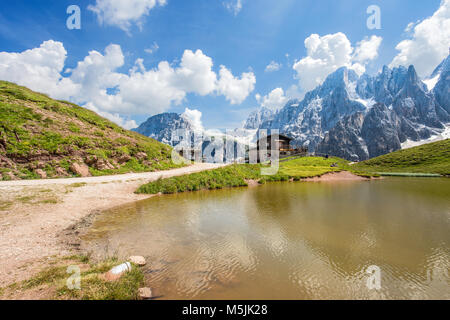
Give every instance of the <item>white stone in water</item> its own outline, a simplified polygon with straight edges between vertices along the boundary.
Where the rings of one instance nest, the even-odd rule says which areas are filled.
[[[144,257],[140,256],[130,256],[128,260],[132,263],[139,266],[143,266],[146,265],[146,259]]]

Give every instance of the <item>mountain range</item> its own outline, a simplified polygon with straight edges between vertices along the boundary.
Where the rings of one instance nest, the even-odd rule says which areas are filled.
[[[250,135],[259,129],[278,129],[282,133],[290,136],[294,139],[293,144],[297,146],[307,146],[311,152],[333,155],[354,161],[360,161],[386,154],[400,149],[409,142],[417,142],[430,140],[439,135],[447,134],[450,122],[450,55],[440,64],[428,79],[421,80],[413,66],[406,68],[402,66],[391,68],[386,66],[375,76],[364,74],[359,76],[351,69],[343,67],[330,74],[322,84],[306,94],[302,100],[295,99],[290,101],[278,111],[262,108],[250,114],[244,126]],[[135,131],[165,143],[170,143],[172,132],[177,129],[191,129],[189,120],[178,114],[166,113],[151,117]]]

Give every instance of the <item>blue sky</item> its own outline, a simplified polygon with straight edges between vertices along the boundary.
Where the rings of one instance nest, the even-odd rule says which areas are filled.
[[[202,114],[203,125],[207,128],[229,128],[238,127],[251,111],[259,107],[264,98],[257,100],[254,95],[267,96],[273,89],[282,88],[285,99],[302,94],[305,90],[297,78],[304,76],[292,68],[294,63],[308,56],[304,41],[314,33],[321,37],[342,32],[355,49],[360,41],[375,36],[383,38],[375,57],[365,60],[364,66],[368,73],[375,73],[383,64],[390,64],[399,53],[396,47],[402,40],[415,39],[414,28],[427,18],[431,17],[445,3],[440,0],[414,1],[408,0],[242,0],[241,10],[232,10],[239,0],[160,0],[139,18],[140,28],[132,19],[129,26],[100,24],[96,12],[87,9],[89,5],[95,5],[97,0],[70,1],[26,0],[2,1],[0,16],[0,52],[17,53],[39,47],[45,41],[51,40],[61,43],[67,52],[64,69],[74,69],[93,49],[105,56],[105,48],[111,44],[119,44],[124,60],[113,72],[128,74],[137,59],[142,58],[145,70],[156,69],[161,61],[168,61],[171,68],[177,68],[185,50],[202,50],[202,56],[209,57],[213,64],[212,71],[219,78],[220,66],[224,65],[232,74],[234,79],[240,79],[244,73],[252,73],[256,82],[244,94],[246,98],[230,102],[230,92],[213,90],[187,89],[185,83],[172,94],[184,93],[183,97],[175,98],[167,107],[157,108],[150,102],[147,109],[143,106],[127,109],[133,103],[143,104],[133,99],[119,107],[108,109],[98,105],[93,106],[97,110],[115,114],[126,120],[134,120],[139,124],[149,116],[161,111],[183,112],[186,107],[199,110]],[[66,25],[66,10],[69,5],[78,5],[81,9],[82,30],[67,30]],[[381,10],[381,30],[368,30],[366,23],[369,16],[366,11],[370,5],[378,5]],[[435,67],[442,54],[442,47],[427,63]],[[282,66],[276,71],[266,72],[266,67],[273,61]],[[416,23],[409,32],[404,30],[410,22]],[[12,65],[17,60],[9,55],[6,61]],[[0,77],[8,79],[10,72],[3,76],[0,69]],[[62,77],[69,77],[70,73],[62,71]],[[414,62],[414,57],[407,57],[405,61]],[[296,84],[297,90],[287,90]],[[443,34],[444,39],[448,40],[448,34]],[[153,47],[153,53],[145,51]],[[191,78],[183,77],[188,83]],[[114,90],[108,89],[108,93],[112,94]],[[125,90],[116,86],[115,90]]]

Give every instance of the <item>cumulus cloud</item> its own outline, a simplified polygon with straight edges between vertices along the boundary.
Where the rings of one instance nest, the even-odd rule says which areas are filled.
[[[353,61],[361,63],[365,63],[378,57],[378,49],[380,46],[382,41],[382,37],[374,36],[370,38],[366,38],[358,43],[353,55]]]
[[[240,79],[233,76],[233,75],[225,66],[221,66],[219,74],[220,74],[220,78],[217,84],[218,93],[224,95],[228,101],[232,104],[239,104],[243,102],[254,89],[256,83],[256,79],[255,75],[251,72],[243,73]]]
[[[434,69],[448,54],[450,39],[450,0],[443,0],[438,10],[430,17],[418,23],[409,24],[406,29],[407,32],[412,32],[411,38],[401,42],[395,47],[399,52],[390,65],[391,67],[401,65],[407,66],[414,65],[420,76],[424,77],[429,75]]]
[[[221,65],[219,77],[213,70],[213,61],[200,50],[195,51],[185,50],[178,65],[172,65],[166,61],[161,61],[156,68],[146,70],[143,59],[137,59],[134,66],[126,74],[116,71],[125,64],[125,58],[120,45],[110,44],[103,53],[92,51],[72,69],[65,70],[65,78],[62,74],[67,53],[62,43],[53,41],[47,41],[37,48],[18,53],[0,52],[0,79],[7,80],[26,86],[33,90],[46,93],[55,98],[69,100],[92,109],[107,118],[127,128],[135,126],[132,121],[124,120],[120,115],[152,115],[166,111],[173,105],[178,105],[184,101],[187,94],[191,93],[203,96],[215,94],[223,95],[233,104],[242,103],[253,90],[256,79],[252,72],[242,74],[240,78],[235,76],[225,67]]]
[[[272,90],[269,94],[263,97],[262,97],[258,93],[255,97],[261,107],[267,108],[275,111],[279,109],[285,105],[288,100],[282,88],[277,88],[273,90]]]
[[[139,27],[142,27],[143,20],[156,5],[163,6],[167,4],[167,0],[126,0],[128,1],[120,0],[96,0],[95,5],[89,5],[88,9],[94,12],[97,16],[99,23],[112,26],[116,26],[127,32],[128,32],[133,24],[135,24]]]
[[[195,92],[203,96],[210,94],[215,90],[217,78],[216,73],[212,70],[213,64],[212,59],[204,54],[201,50],[197,50],[195,53],[190,50],[186,50],[183,55],[180,66],[176,71],[176,79],[175,77],[176,86],[181,88],[188,92]]]
[[[192,110],[186,107],[185,111],[180,115],[192,124],[193,128],[194,131],[203,132],[204,128],[202,122],[202,112],[196,109]]]
[[[115,70],[124,65],[124,56],[119,45],[109,45],[105,50],[104,55],[96,51],[90,51],[83,61],[78,62],[76,69],[66,71],[72,75],[68,79],[79,87],[74,97],[67,97],[80,105],[91,103],[102,110],[109,111],[113,111],[117,112],[122,101],[118,96],[108,94],[108,89],[115,88],[123,81],[126,76],[124,74],[116,73]]]
[[[279,63],[274,61],[271,61],[269,65],[266,66],[265,71],[266,72],[272,72],[280,70],[282,66],[283,65]]]
[[[242,0],[229,0],[223,3],[226,9],[236,16],[236,14],[237,16],[242,9]]]
[[[62,43],[51,40],[42,43],[40,47],[29,50],[19,53],[14,53],[0,52],[0,79],[11,81],[28,87],[34,90],[47,93],[58,99],[74,95],[78,88],[77,86],[67,79],[61,76],[67,56],[67,53]]]
[[[353,69],[360,74],[365,72],[365,64],[374,59],[378,56],[378,49],[381,43],[382,38],[374,36],[369,39],[365,39],[358,43],[355,49],[345,34],[340,33],[326,35],[322,37],[316,34],[313,34],[305,40],[305,46],[307,50],[307,57],[295,62],[293,68],[297,74],[301,88],[305,91],[311,90],[322,83],[329,74],[341,67],[347,67]]]

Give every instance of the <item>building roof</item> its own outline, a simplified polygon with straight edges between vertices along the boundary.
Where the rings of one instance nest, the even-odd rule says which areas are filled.
[[[291,141],[294,140],[294,139],[288,136],[282,134],[278,134],[279,138]],[[272,135],[272,134],[270,135],[266,135],[268,136],[259,139],[258,142],[264,139],[269,139]]]

